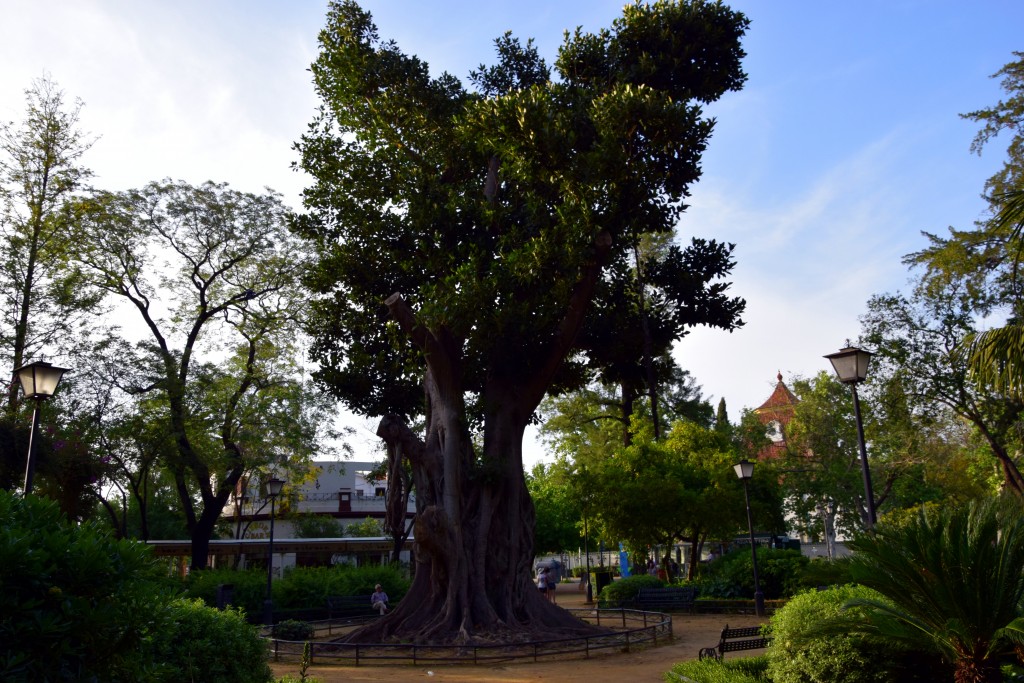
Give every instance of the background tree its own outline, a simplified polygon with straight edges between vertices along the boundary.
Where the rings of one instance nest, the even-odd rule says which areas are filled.
[[[984,195],[990,206],[989,214],[970,230],[951,228],[949,238],[927,233],[929,247],[907,257],[908,262],[926,267],[922,281],[931,293],[941,290],[953,282],[970,295],[975,315],[980,318],[1000,314],[1006,321],[984,332],[971,332],[965,335],[957,352],[965,363],[972,380],[981,385],[981,390],[1022,398],[1024,383],[1024,331],[1021,326],[1024,304],[1020,259],[1024,219],[1024,52],[1013,52],[1016,58],[993,76],[1002,77],[1001,85],[1007,97],[993,106],[962,115],[983,125],[970,145],[972,150],[980,155],[985,147],[1001,134],[1010,134],[1005,163],[985,184]]]
[[[82,189],[91,174],[80,162],[92,143],[78,126],[82,102],[67,103],[63,91],[45,74],[26,90],[26,116],[20,126],[0,124],[0,285],[6,314],[0,323],[0,356],[7,367],[16,368],[44,353],[57,357],[75,353],[73,346],[90,338],[99,301],[97,291],[84,285],[82,273],[69,258],[71,239],[66,206]],[[10,418],[18,403],[18,383],[12,380],[7,399],[7,413]]]
[[[80,207],[77,257],[95,285],[134,309],[148,337],[138,345],[142,366],[128,391],[137,396],[149,395],[164,418],[173,448],[163,464],[172,477],[191,538],[193,568],[206,567],[208,544],[224,506],[244,473],[287,458],[305,458],[316,449],[315,421],[310,418],[322,407],[309,387],[304,386],[296,362],[296,334],[303,307],[297,279],[304,265],[303,251],[285,228],[285,211],[277,196],[241,193],[211,182],[195,188],[182,183],[164,182],[124,194],[100,194]]]
[[[781,466],[786,490],[792,494],[787,497],[787,507],[797,531],[825,541],[829,558],[834,557],[836,535],[841,533],[848,535],[865,527],[867,515],[852,400],[848,388],[823,371],[812,380],[795,380],[792,388],[800,400],[794,408],[794,416],[787,427],[786,454]],[[872,449],[871,454],[875,481],[879,481],[878,453]],[[875,501],[876,505],[885,501],[888,480],[884,480]],[[866,423],[871,421],[869,402],[865,401],[861,405]]]
[[[547,553],[553,554],[581,547],[583,541],[582,528],[582,507],[570,484],[571,476],[564,460],[548,467],[538,462],[527,476],[527,486],[534,504],[536,517],[534,546],[538,555]]]
[[[629,445],[631,437],[631,421],[634,416],[651,418],[649,404],[637,407],[635,394],[631,395],[622,385],[609,384],[598,380],[576,389],[545,398],[540,410],[541,422],[540,432],[550,446],[572,458],[574,452],[568,447],[577,442],[576,435],[585,433],[591,448],[599,441],[605,444],[605,451],[609,456],[620,445]],[[658,363],[657,382],[658,402],[660,406],[659,419],[662,423],[659,431],[666,432],[675,421],[684,420],[707,426],[713,423],[713,410],[702,394],[702,389],[691,374],[675,365],[667,353],[662,362]],[[604,433],[599,438],[598,431]]]
[[[378,433],[411,461],[419,508],[415,531],[419,552],[411,599],[351,638],[378,641],[394,636],[419,642],[466,642],[523,632],[579,633],[584,627],[532,590],[533,511],[522,468],[522,434],[548,388],[581,379],[565,361],[578,352],[578,337],[598,285],[614,265],[628,262],[641,235],[673,231],[712,128],[700,107],[743,85],[740,40],[748,20],[723,5],[701,2],[630,5],[608,31],[568,34],[558,56],[556,80],[533,48],[507,36],[497,41],[498,64],[472,72],[473,93],[447,73],[432,79],[425,64],[379,38],[370,16],[352,2],[332,2],[312,75],[323,107],[300,144],[301,165],[316,181],[303,195],[308,214],[295,221],[297,232],[312,240],[321,258],[307,282],[317,294],[312,325],[320,380],[356,411],[385,416]],[[426,414],[426,435],[421,439],[406,426],[405,417]]]
[[[360,522],[356,522],[348,525],[345,530],[347,536],[354,537],[377,537],[382,536],[384,532],[384,528],[380,521],[368,516]]]
[[[741,482],[734,476],[733,465],[741,459],[731,442],[713,429],[685,422],[677,422],[663,441],[655,441],[650,426],[634,420],[634,428],[639,427],[630,446],[622,448],[613,456],[588,465],[593,483],[594,518],[608,537],[626,540],[631,547],[671,548],[678,539],[690,543],[690,558],[700,558],[705,540],[730,538],[747,525]],[[772,496],[771,474],[760,474],[752,491],[752,505],[758,529],[780,533],[784,528],[779,495]],[[690,561],[687,577],[695,578],[696,562]]]
[[[634,264],[625,261],[614,263],[599,285],[579,343],[587,355],[589,368],[599,381],[618,388],[620,417],[626,446],[635,400],[646,393],[649,399],[648,412],[652,417],[655,439],[680,415],[662,415],[662,411],[677,412],[680,404],[664,406],[661,384],[670,382],[680,387],[688,374],[677,366],[670,352],[673,344],[683,338],[693,326],[702,324],[732,331],[743,324],[740,317],[746,303],[740,298],[727,296],[728,283],[721,279],[729,275],[734,265],[731,255],[734,245],[694,238],[686,248],[646,242],[644,246],[634,245]]]
[[[920,283],[910,295],[875,295],[868,302],[868,312],[862,319],[864,342],[876,350],[872,373],[880,383],[898,382],[915,417],[927,422],[937,413],[947,409],[969,422],[976,429],[1000,467],[1006,489],[1018,495],[1024,495],[1024,482],[1013,455],[1019,441],[1017,427],[1024,411],[1024,402],[1019,398],[997,394],[968,380],[966,364],[954,351],[975,330],[976,300],[971,294],[971,286],[962,280],[949,280],[945,288],[933,288],[927,280]]]

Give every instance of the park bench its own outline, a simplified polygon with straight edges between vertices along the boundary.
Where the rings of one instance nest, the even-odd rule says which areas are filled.
[[[326,599],[326,606],[329,620],[337,617],[366,616],[376,611],[372,608],[369,595],[359,595],[357,596],[328,596]]]
[[[640,588],[633,602],[638,609],[657,609],[669,611],[675,611],[684,610],[692,612],[697,595],[697,590],[693,587],[668,587],[664,588]]]
[[[769,644],[770,638],[764,636],[760,626],[733,628],[729,628],[727,624],[721,634],[720,640],[717,646],[702,648],[699,652],[699,660],[714,659],[721,661],[726,652],[731,652],[766,648]]]

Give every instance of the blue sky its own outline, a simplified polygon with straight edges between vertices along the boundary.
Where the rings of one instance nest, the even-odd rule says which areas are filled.
[[[746,327],[732,334],[698,329],[678,345],[677,356],[714,400],[725,396],[732,419],[767,398],[780,370],[787,381],[828,368],[823,356],[855,336],[869,295],[904,288],[908,275],[899,258],[925,244],[919,232],[969,226],[986,208],[979,197],[984,180],[1003,162],[1004,142],[998,140],[979,158],[967,149],[977,127],[957,115],[994,104],[1002,93],[991,75],[1023,48],[1024,4],[1016,0],[862,0],[842,3],[805,0],[738,0],[728,3],[753,21],[745,41],[747,86],[710,108],[718,123],[679,233],[735,242],[734,293],[747,299]],[[313,59],[325,9],[324,2],[71,0],[48,2],[3,0],[0,36],[0,120],[21,120],[24,89],[45,71],[71,96],[84,100],[83,126],[99,138],[84,160],[96,173],[95,185],[120,190],[165,177],[225,181],[242,190],[276,189],[295,208],[305,178],[289,169],[292,142],[300,136],[317,105],[305,70]],[[523,39],[532,37],[550,63],[565,31],[579,25],[590,32],[609,25],[622,9],[620,1],[504,2],[377,0],[364,4],[374,15],[381,34],[440,70],[464,78],[472,68],[491,61],[493,39],[508,30]],[[529,460],[543,455],[531,445]],[[372,425],[363,432],[372,444]]]

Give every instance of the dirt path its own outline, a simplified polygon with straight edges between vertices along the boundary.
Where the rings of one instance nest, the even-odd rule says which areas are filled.
[[[380,666],[312,666],[306,674],[319,678],[324,683],[338,683],[352,681],[377,681],[392,682],[424,680],[434,683],[493,683],[541,681],[557,681],[561,683],[641,683],[649,681],[664,681],[664,675],[675,663],[697,658],[700,648],[716,645],[722,629],[726,624],[733,627],[759,625],[767,620],[745,615],[674,615],[673,620],[673,641],[668,644],[629,653],[600,655],[589,658],[536,663],[527,661],[483,666],[459,665],[427,666],[394,665]],[[584,597],[573,584],[565,585],[558,593],[558,604],[568,608],[584,607]],[[298,663],[271,664],[275,677],[289,674],[298,677]]]

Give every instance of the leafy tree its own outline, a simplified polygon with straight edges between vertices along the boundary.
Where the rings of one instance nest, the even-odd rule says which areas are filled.
[[[922,511],[915,522],[901,526],[880,525],[873,536],[858,537],[850,546],[856,551],[850,568],[855,581],[880,593],[886,600],[859,599],[852,604],[870,608],[857,630],[920,650],[934,652],[955,669],[954,680],[958,683],[978,683],[1003,681],[999,666],[1001,659],[1012,655],[1015,637],[1006,631],[1020,617],[1024,590],[1024,518],[1016,501],[1000,506],[990,500],[956,508],[945,507],[931,512]]]
[[[507,36],[497,41],[498,65],[474,71],[472,92],[447,73],[432,79],[425,63],[380,40],[369,14],[352,2],[332,2],[312,73],[323,107],[299,145],[302,166],[316,181],[303,195],[308,214],[296,220],[296,231],[313,241],[320,259],[306,281],[317,295],[312,323],[320,380],[359,413],[386,416],[377,432],[411,461],[419,508],[415,533],[419,550],[411,600],[350,638],[377,641],[393,636],[420,642],[463,642],[527,631],[567,634],[588,630],[532,590],[533,511],[522,467],[522,434],[549,387],[579,384],[578,338],[602,277],[632,258],[633,247],[644,233],[667,234],[674,228],[713,126],[700,107],[743,85],[741,38],[747,19],[718,3],[695,2],[630,5],[608,31],[567,34],[556,63],[557,80],[533,48]],[[416,413],[427,415],[426,437],[419,439],[403,421]]]
[[[40,354],[73,354],[72,344],[88,338],[100,298],[95,290],[85,286],[82,273],[69,258],[72,241],[65,205],[79,193],[91,174],[80,162],[92,143],[79,128],[80,101],[69,104],[56,84],[47,75],[34,81],[26,93],[26,117],[18,128],[11,124],[0,124],[0,291],[7,314],[0,323],[0,356],[7,367],[17,368]],[[12,416],[18,405],[18,385],[15,380],[9,388],[6,410]]]
[[[1018,495],[1024,495],[1024,480],[1012,455],[1018,443],[1017,426],[1024,412],[1024,401],[1016,397],[997,394],[968,380],[966,364],[954,351],[975,328],[975,306],[967,284],[950,281],[945,289],[933,289],[924,281],[909,295],[875,295],[868,302],[868,312],[862,319],[865,343],[876,350],[873,375],[882,384],[894,382],[901,388],[907,402],[907,409],[926,424],[942,411],[949,410],[968,422],[976,429],[1000,467],[1006,488]]]
[[[731,442],[713,429],[679,421],[663,442],[654,441],[650,428],[639,429],[629,447],[622,448],[612,457],[589,464],[593,491],[594,515],[608,537],[626,539],[632,547],[671,547],[677,539],[690,542],[692,558],[699,558],[706,539],[730,537],[747,526],[742,487],[731,468],[739,459]],[[752,491],[752,507],[758,528],[779,531],[783,526],[778,495],[772,495],[771,476],[759,477]],[[696,565],[690,562],[689,579],[694,578]]]
[[[571,447],[578,440],[574,437],[585,432],[591,445],[601,442],[607,446],[605,450],[608,456],[620,445],[630,446],[632,420],[634,416],[651,419],[649,407],[635,405],[636,396],[616,385],[598,381],[562,394],[545,398],[540,411],[543,417],[540,433],[552,447],[570,457],[575,453]],[[684,420],[708,426],[714,421],[712,408],[702,395],[702,390],[690,372],[676,367],[667,355],[664,363],[659,363],[658,403],[661,407],[659,414],[659,433],[669,430],[674,422]]]
[[[626,261],[613,263],[595,293],[594,306],[581,333],[580,347],[586,351],[589,367],[603,384],[618,386],[620,416],[627,445],[634,402],[646,391],[656,439],[661,437],[662,425],[670,425],[678,416],[661,414],[679,408],[679,403],[663,407],[661,385],[669,381],[679,388],[689,375],[677,367],[670,352],[673,344],[687,334],[690,328],[700,324],[718,327],[731,331],[744,323],[739,319],[746,303],[740,298],[726,296],[729,284],[720,280],[729,274],[734,264],[731,255],[734,245],[694,239],[686,249],[656,244],[633,245],[634,260],[631,269]]]
[[[968,291],[976,317],[999,312],[1006,314],[1007,324],[982,332],[969,332],[955,352],[966,363],[969,376],[985,391],[1021,398],[1024,394],[1024,373],[1021,360],[1024,356],[1024,331],[1021,326],[1024,309],[1020,272],[1024,221],[1024,65],[1024,52],[1013,52],[1016,58],[993,76],[1002,78],[1001,85],[1007,97],[993,106],[962,115],[983,125],[970,145],[972,151],[981,154],[985,146],[1002,133],[1010,134],[1005,163],[986,183],[984,195],[990,206],[990,214],[969,230],[951,228],[948,238],[926,233],[930,243],[927,248],[907,257],[908,262],[925,266],[924,284],[932,292],[946,288],[953,282]]]
[[[1007,149],[1007,158],[1002,168],[986,182],[986,195],[991,202],[998,203],[1011,191],[1020,191],[1024,184],[1024,52],[1013,51],[1015,60],[1008,63],[994,74],[993,78],[1003,77],[1000,84],[1007,97],[995,105],[962,115],[961,117],[984,124],[971,143],[971,151],[981,155],[985,146],[1001,133],[1009,133],[1011,137]]]
[[[294,536],[298,538],[341,538],[344,534],[344,530],[340,522],[332,518],[313,514],[296,514],[291,519]]]
[[[556,553],[581,546],[582,540],[582,508],[569,482],[569,475],[563,463],[547,467],[541,463],[536,464],[527,477],[527,486],[535,508],[536,521],[534,546],[538,554],[545,553]]]
[[[303,251],[285,227],[286,211],[275,194],[252,195],[210,182],[195,188],[184,183],[164,182],[121,194],[101,193],[79,206],[77,258],[95,285],[120,300],[136,313],[149,337],[137,346],[141,369],[135,377],[125,379],[127,393],[151,401],[149,410],[161,416],[171,448],[161,455],[170,474],[191,536],[193,568],[205,568],[208,557],[208,544],[227,500],[244,474],[284,459],[307,457],[316,447],[317,415],[327,408],[298,377],[295,338],[303,308],[297,279],[304,265]]]
[[[368,517],[362,521],[350,524],[345,529],[346,534],[351,537],[378,537],[383,535],[384,531],[383,525],[377,520],[371,517]]]
[[[835,536],[840,533],[849,534],[866,526],[867,513],[852,402],[848,388],[829,374],[822,372],[810,381],[797,379],[792,387],[800,399],[794,409],[794,416],[787,428],[786,455],[782,465],[785,487],[791,494],[786,499],[791,518],[799,532],[825,539],[830,558],[834,556]],[[892,481],[887,478],[875,505],[883,503]],[[870,407],[864,401],[862,408],[866,422],[870,422]],[[878,462],[868,460],[879,470]]]

